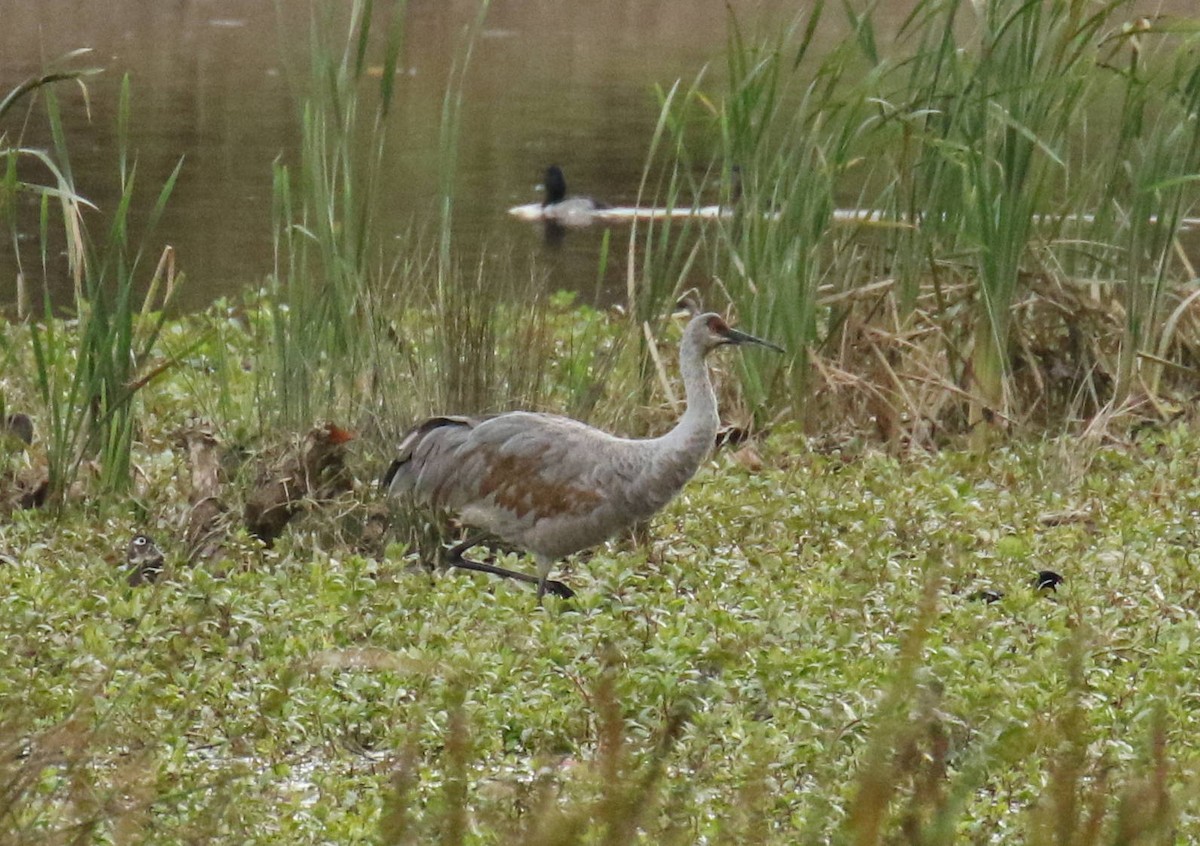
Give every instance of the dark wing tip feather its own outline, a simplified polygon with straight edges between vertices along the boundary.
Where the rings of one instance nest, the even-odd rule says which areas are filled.
[[[392,461],[383,475],[380,482],[381,489],[388,490],[401,468],[411,460],[418,444],[433,431],[447,427],[473,427],[477,421],[469,417],[455,416],[439,416],[430,418],[411,428],[402,438],[397,451],[397,457]]]
[[[390,464],[380,480],[380,489],[385,492],[390,489],[392,482],[400,468],[405,462],[399,459],[395,459]]]

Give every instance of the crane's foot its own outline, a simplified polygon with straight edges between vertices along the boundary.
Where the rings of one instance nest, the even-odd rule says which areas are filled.
[[[563,599],[573,599],[576,593],[562,582],[555,580],[546,579],[544,583],[541,593],[550,593]]]
[[[539,586],[539,600],[544,591],[564,599],[572,599],[576,594],[562,582],[548,579],[543,582],[536,576],[486,563],[474,561],[465,557],[464,552],[479,543],[477,539],[468,539],[447,550],[445,561],[447,566],[499,576]]]

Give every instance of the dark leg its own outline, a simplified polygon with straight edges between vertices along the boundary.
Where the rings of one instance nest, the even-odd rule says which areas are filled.
[[[464,557],[464,553],[479,542],[479,538],[470,538],[446,550],[445,562],[447,566],[508,578],[539,586],[539,600],[545,591],[565,599],[574,597],[574,592],[563,583],[555,580],[543,580],[525,573],[471,560]]]

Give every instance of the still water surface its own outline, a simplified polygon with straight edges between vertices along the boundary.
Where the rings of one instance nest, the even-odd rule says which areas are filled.
[[[271,269],[271,177],[273,160],[296,161],[299,132],[296,99],[308,55],[309,0],[0,0],[0,92],[5,92],[70,50],[89,46],[94,52],[77,64],[105,68],[87,83],[88,96],[71,83],[58,87],[79,191],[107,211],[115,202],[117,164],[116,115],[121,77],[128,73],[132,88],[132,137],[143,204],[148,204],[181,156],[185,164],[155,241],[174,245],[187,280],[182,305],[190,309],[262,282]],[[706,63],[721,64],[728,16],[726,0],[494,0],[473,55],[465,87],[456,192],[455,239],[460,254],[473,263],[482,252],[507,255],[519,267],[533,255],[553,288],[592,289],[602,232],[574,232],[557,248],[544,244],[539,229],[507,217],[506,208],[537,200],[541,173],[550,162],[564,166],[572,192],[591,193],[612,203],[633,203],[658,111],[653,85],[692,80]],[[389,212],[397,234],[435,214],[438,185],[438,125],[449,72],[477,6],[468,0],[413,0],[408,4],[404,69],[398,88],[398,127],[387,159],[395,185]],[[786,20],[796,8],[790,3],[732,0],[738,14],[754,28]],[[13,246],[0,242],[0,306],[15,299]],[[35,232],[27,218],[22,253],[29,279],[40,281]],[[29,146],[49,146],[40,106],[29,120],[22,140]],[[55,297],[64,302],[71,289],[60,268],[50,268]],[[1,128],[12,138],[27,114],[18,108]],[[99,233],[99,214],[90,218]]]
[[[173,244],[187,280],[179,305],[189,309],[263,283],[272,266],[272,162],[296,162],[299,131],[297,100],[306,68],[312,0],[0,0],[0,96],[71,50],[86,47],[94,52],[75,64],[105,69],[87,83],[87,95],[70,83],[58,86],[78,189],[107,213],[116,205],[116,113],[121,80],[128,73],[132,88],[131,149],[136,154],[141,205],[145,209],[182,156],[183,171],[150,250],[156,257],[162,243]],[[603,229],[573,232],[558,246],[544,243],[540,229],[507,216],[508,207],[539,200],[537,185],[547,164],[562,164],[573,192],[592,194],[613,204],[632,205],[658,114],[654,85],[688,84],[709,64],[709,90],[718,91],[730,8],[750,34],[779,30],[806,4],[778,0],[493,0],[464,87],[453,231],[458,255],[471,265],[482,255],[504,258],[493,265],[527,275],[531,258],[554,289],[594,290]],[[476,0],[409,0],[406,16],[406,41],[387,163],[391,179],[388,228],[400,235],[431,222],[437,211],[440,113],[452,62],[461,55],[464,29],[478,11]],[[49,146],[43,110],[10,112],[0,131],[28,146]],[[43,276],[37,254],[36,205],[25,208],[21,254],[35,297]],[[12,243],[0,238],[0,309],[15,301],[16,260]],[[877,4],[879,32],[896,29],[914,0]],[[70,286],[60,263],[52,263],[47,273],[51,294],[60,303],[70,302]],[[827,10],[816,43],[843,36],[840,15]],[[612,260],[605,280],[609,291],[622,290],[623,261]],[[1193,0],[1153,2],[1154,8],[1193,13]],[[613,228],[613,252],[623,257],[626,227]],[[90,213],[91,226],[100,237],[101,214]]]

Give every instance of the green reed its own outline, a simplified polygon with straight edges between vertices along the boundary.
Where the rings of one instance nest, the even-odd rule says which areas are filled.
[[[402,55],[405,3],[392,5],[381,64],[370,70],[372,3],[355,2],[343,16],[327,9],[313,19],[310,79],[302,97],[300,166],[275,166],[276,261],[260,325],[265,342],[258,397],[263,426],[279,421],[295,427],[321,417],[335,417],[389,438],[418,416],[435,412],[487,411],[513,404],[535,404],[544,374],[539,356],[530,355],[528,346],[541,336],[536,274],[511,286],[497,283],[485,261],[457,255],[452,238],[458,144],[465,82],[488,9],[483,1],[463,33],[444,94],[440,128],[439,189],[432,225],[412,228],[396,239],[382,229],[395,118],[390,109]]]
[[[137,393],[172,366],[173,359],[159,355],[158,340],[165,318],[165,310],[177,283],[168,249],[156,269],[147,274],[151,236],[165,208],[183,164],[181,160],[160,189],[140,236],[132,230],[131,213],[137,169],[128,152],[130,91],[128,77],[122,83],[118,112],[118,175],[120,192],[116,207],[106,213],[107,229],[101,238],[93,239],[78,209],[84,202],[74,187],[67,140],[62,126],[61,109],[52,90],[44,92],[54,143],[53,159],[60,181],[57,191],[42,193],[41,240],[43,273],[49,266],[49,203],[60,202],[67,232],[69,265],[76,284],[73,307],[76,325],[67,327],[53,312],[47,288],[41,321],[31,322],[29,329],[35,364],[34,382],[46,414],[44,424],[51,501],[57,505],[78,476],[84,461],[94,456],[98,463],[101,490],[123,491],[131,482],[131,454],[137,422]]]
[[[263,428],[273,424],[306,425],[318,416],[346,413],[346,403],[356,394],[357,376],[362,371],[369,316],[364,312],[363,292],[370,287],[382,253],[379,213],[382,206],[389,133],[389,116],[403,40],[404,2],[392,6],[377,83],[369,67],[373,3],[357,0],[344,11],[333,6],[313,7],[310,64],[300,101],[301,156],[295,167],[277,162],[274,175],[275,265],[269,284],[259,402]]]
[[[1036,215],[1058,208],[1056,195],[1065,183],[1066,151],[1096,71],[1095,58],[1108,16],[1092,12],[1093,3],[1080,1],[1056,4],[1005,2],[989,4],[972,21],[974,27],[969,40],[959,36],[960,19],[970,13],[966,3],[927,2],[919,5],[909,24],[922,33],[908,85],[913,95],[905,104],[911,114],[922,116],[912,129],[921,136],[922,154],[916,165],[915,191],[923,228],[942,246],[963,255],[972,267],[979,288],[970,364],[970,382],[978,391],[971,421],[981,421],[988,410],[1007,411],[1008,360],[1013,306],[1021,291],[1020,276],[1027,268]]]
[[[749,398],[755,405],[784,388],[789,396],[800,397],[806,391],[808,352],[818,338],[824,320],[817,293],[829,270],[826,255],[836,183],[852,165],[861,134],[871,127],[871,113],[865,108],[867,80],[873,78],[857,52],[874,41],[869,16],[854,20],[852,36],[825,55],[816,55],[814,35],[825,11],[819,2],[780,36],[754,44],[731,19],[728,53],[728,90],[719,115],[720,151],[724,172],[736,168],[740,176],[740,197],[721,220],[716,270],[743,318],[753,330],[788,347],[790,361],[781,362],[763,357],[747,357],[742,366]],[[841,88],[852,73],[864,79],[848,93]]]
[[[86,88],[86,79],[100,72],[96,68],[54,70],[29,78],[8,92],[0,101],[0,160],[3,164],[3,176],[0,180],[0,220],[8,230],[19,273],[17,311],[20,318],[26,318],[29,312],[28,291],[24,289],[26,271],[17,230],[17,197],[21,194],[31,194],[41,198],[41,261],[43,276],[47,267],[48,233],[51,206],[56,205],[61,216],[61,230],[65,240],[69,271],[76,284],[78,295],[83,261],[82,210],[93,206],[73,190],[69,161],[59,162],[45,150],[22,146],[20,131],[12,142],[5,124],[6,117],[22,102],[28,103],[26,121],[31,119],[36,97],[44,88],[47,93],[60,83],[72,81]],[[50,176],[50,184],[18,177],[18,167],[23,161],[43,170]],[[66,66],[90,50],[76,50],[56,60],[54,64]]]
[[[690,217],[670,219],[672,211],[694,209],[699,203],[699,186],[693,177],[694,166],[685,142],[688,116],[700,92],[701,75],[686,89],[678,82],[668,89],[656,91],[660,106],[658,119],[650,138],[636,202],[637,207],[663,209],[668,217],[633,221],[628,236],[625,294],[629,338],[636,339],[618,369],[633,381],[624,389],[643,406],[651,403],[650,391],[656,380],[669,398],[673,395],[654,339],[671,314],[676,300],[691,286],[689,279],[696,270],[704,235],[701,225]]]
[[[1128,396],[1135,379],[1155,392],[1165,357],[1170,359],[1180,314],[1171,310],[1189,270],[1177,237],[1183,218],[1197,202],[1195,34],[1186,27],[1133,18],[1129,2],[1002,2],[979,5],[950,0],[918,2],[891,43],[880,44],[871,9],[844,9],[838,40],[819,44],[818,34],[830,31],[830,13],[819,2],[780,35],[753,39],[731,18],[724,93],[720,98],[698,88],[670,104],[679,111],[699,103],[716,112],[715,128],[671,118],[688,141],[675,143],[680,170],[693,170],[698,148],[717,146],[707,173],[726,182],[737,172],[741,196],[720,215],[716,238],[707,238],[707,268],[748,324],[792,350],[790,366],[749,357],[743,383],[754,404],[770,395],[803,408],[810,350],[839,356],[847,368],[867,353],[868,368],[886,373],[883,393],[905,395],[896,375],[906,352],[858,351],[863,333],[928,325],[942,350],[915,350],[942,369],[940,378],[968,400],[967,424],[1022,415],[1013,395],[1013,367],[1028,365],[1031,345],[1061,346],[1043,322],[1025,325],[1023,314],[1061,288],[1104,287],[1094,310],[1108,312],[1112,298],[1120,303],[1121,335],[1085,339],[1089,349],[1120,344],[1120,353],[1100,367],[1115,374],[1116,397]],[[832,219],[832,209],[853,197],[858,222]],[[1078,332],[1077,324],[1065,315],[1055,333]],[[907,414],[925,413],[906,396]]]
[[[1168,315],[1173,280],[1194,276],[1178,241],[1184,217],[1194,213],[1200,201],[1200,69],[1194,59],[1195,41],[1175,46],[1148,21],[1113,38],[1116,45],[1108,62],[1118,67],[1122,90],[1120,120],[1107,163],[1111,175],[1097,203],[1103,224],[1112,231],[1110,255],[1096,270],[1119,281],[1124,318],[1124,332],[1117,363],[1113,402],[1120,403],[1139,388],[1157,394],[1164,362],[1170,360],[1174,339]]]

